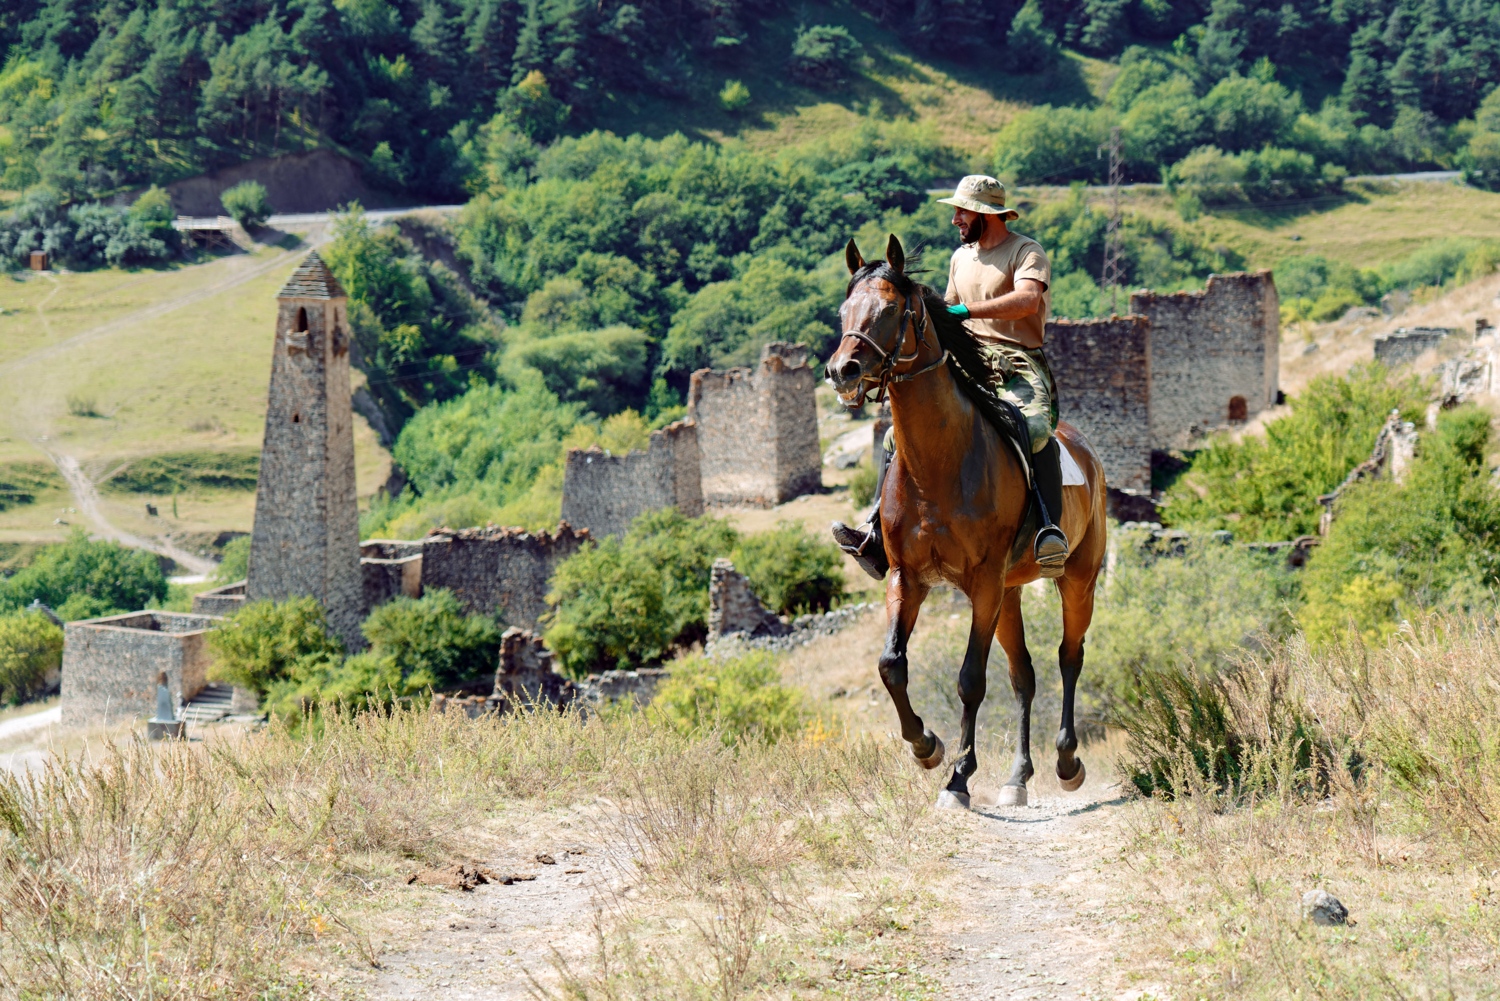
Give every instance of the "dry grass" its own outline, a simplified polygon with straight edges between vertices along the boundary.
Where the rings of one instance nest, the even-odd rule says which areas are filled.
[[[1492,621],[1434,620],[1402,633],[1383,651],[1351,650],[1316,656],[1295,645],[1278,657],[1248,666],[1229,700],[1233,735],[1266,759],[1283,763],[1230,789],[1215,789],[1187,766],[1176,769],[1177,797],[1145,804],[1120,858],[1133,873],[1142,933],[1139,966],[1156,970],[1190,996],[1266,998],[1484,998],[1500,992],[1500,762],[1500,646]],[[1317,887],[1329,890],[1347,906],[1356,923],[1340,928],[1317,927],[1300,919],[1300,895]],[[1295,717],[1306,725],[1313,755],[1300,772],[1288,762],[1285,741]]]
[[[0,777],[0,994],[28,997],[239,997],[311,983],[310,968],[355,970],[379,961],[379,944],[363,929],[405,889],[397,868],[460,858],[485,817],[522,805],[537,809],[610,797],[594,833],[637,892],[607,900],[600,916],[599,965],[570,971],[568,982],[585,994],[603,996],[727,996],[754,983],[767,989],[823,983],[850,949],[894,956],[884,931],[920,921],[924,896],[911,881],[938,853],[928,835],[932,782],[888,743],[820,732],[781,747],[726,749],[715,732],[686,740],[649,727],[638,713],[590,720],[550,713],[476,722],[405,710],[393,716],[333,714],[301,737],[280,729],[207,745],[108,744],[25,777]],[[659,956],[616,975],[620,956]]]

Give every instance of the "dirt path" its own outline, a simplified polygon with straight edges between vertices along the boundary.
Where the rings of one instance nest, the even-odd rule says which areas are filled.
[[[129,547],[142,549],[166,556],[197,574],[211,574],[218,566],[212,561],[185,551],[164,538],[147,539],[120,530],[110,523],[102,512],[98,491],[95,485],[82,470],[74,457],[46,449],[39,441],[32,441],[34,445],[50,458],[67,484],[77,503],[78,509],[95,527],[100,535]]]

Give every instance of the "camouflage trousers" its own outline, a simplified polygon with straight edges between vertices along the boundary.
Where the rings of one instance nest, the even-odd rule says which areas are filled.
[[[1042,349],[1028,349],[1014,343],[998,342],[984,345],[980,351],[990,371],[990,384],[1002,398],[1018,407],[1026,420],[1033,452],[1040,451],[1047,443],[1059,420],[1056,384]]]

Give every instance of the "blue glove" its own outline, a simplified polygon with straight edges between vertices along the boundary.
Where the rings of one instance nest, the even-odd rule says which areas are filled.
[[[968,319],[970,316],[970,310],[966,305],[960,304],[955,305],[947,305],[947,311],[951,314],[957,316],[961,319]]]

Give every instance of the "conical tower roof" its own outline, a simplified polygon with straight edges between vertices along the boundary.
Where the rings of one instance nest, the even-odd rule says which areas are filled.
[[[278,294],[278,298],[302,298],[323,299],[346,298],[345,292],[316,251],[311,251],[293,273],[286,284]]]

